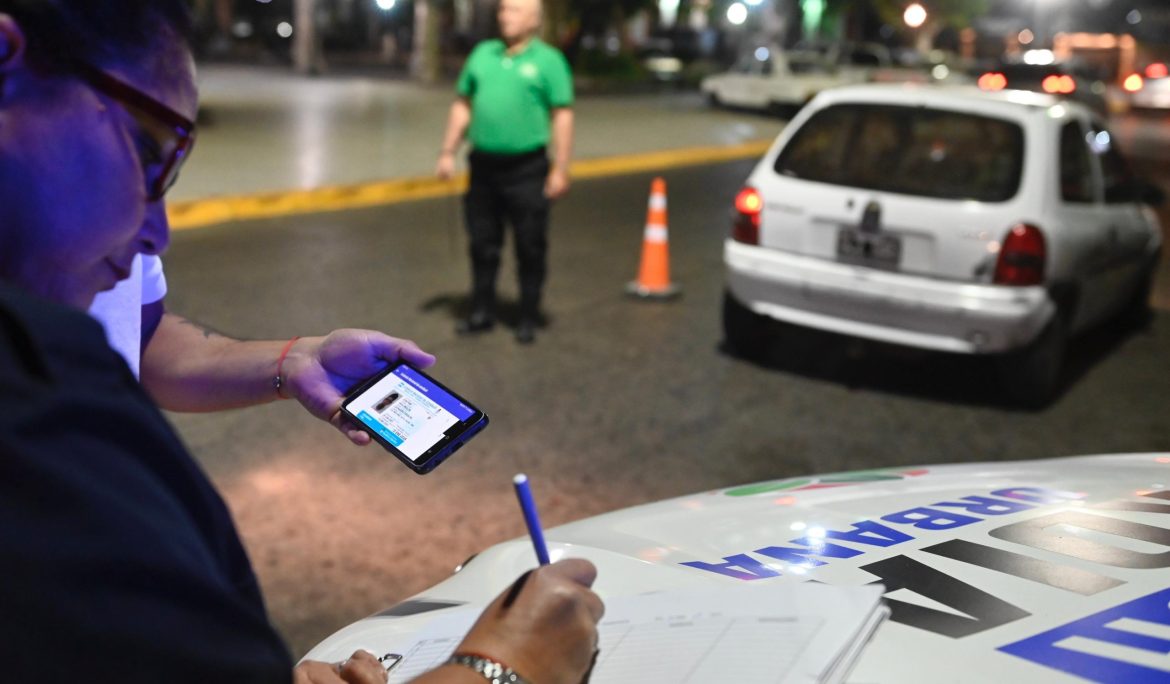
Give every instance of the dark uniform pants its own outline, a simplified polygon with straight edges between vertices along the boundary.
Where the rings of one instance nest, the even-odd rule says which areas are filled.
[[[493,314],[495,304],[495,286],[504,239],[505,221],[512,226],[518,273],[521,317],[533,320],[538,316],[541,291],[546,275],[547,234],[550,202],[543,192],[550,164],[542,148],[531,152],[515,155],[502,155],[473,151],[469,154],[470,182],[465,201],[466,222],[470,240],[473,286],[473,310]]]

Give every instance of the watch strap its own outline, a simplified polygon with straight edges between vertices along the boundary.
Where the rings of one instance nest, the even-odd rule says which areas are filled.
[[[443,664],[448,665],[459,665],[470,669],[484,677],[485,680],[494,684],[532,684],[509,667],[493,659],[476,654],[456,653]]]

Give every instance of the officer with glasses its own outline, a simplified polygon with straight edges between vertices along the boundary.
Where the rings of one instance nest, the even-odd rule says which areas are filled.
[[[158,257],[169,242],[163,197],[194,147],[197,102],[186,2],[176,0],[0,0],[0,579],[0,643],[5,653],[0,679],[10,681],[173,682],[381,682],[386,676],[376,658],[361,651],[342,664],[303,662],[295,668],[267,617],[256,579],[224,503],[153,403],[180,410],[209,410],[293,397],[361,445],[367,438],[339,422],[340,389],[400,358],[425,367],[434,359],[412,343],[371,331],[341,330],[324,337],[246,343],[209,333],[148,303],[138,311],[144,342],[141,387],[106,343],[100,327],[84,314],[97,296],[133,276],[138,257]],[[522,592],[490,605],[464,641],[464,656],[423,676],[423,681],[484,682],[483,672],[506,669],[540,682],[580,682],[593,652],[602,604],[589,589],[595,571],[586,561],[564,561],[533,572]]]

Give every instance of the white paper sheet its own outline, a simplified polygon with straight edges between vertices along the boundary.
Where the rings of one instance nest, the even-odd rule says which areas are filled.
[[[808,583],[779,583],[760,586],[730,586],[723,590],[676,591],[606,599],[606,614],[599,626],[600,652],[591,680],[595,684],[629,684],[651,682],[709,682],[713,681],[798,683],[841,680],[887,611],[880,601],[881,586],[839,587]],[[479,609],[459,609],[435,620],[409,642],[397,645],[405,657],[391,673],[389,682],[405,682],[446,661],[478,615]]]

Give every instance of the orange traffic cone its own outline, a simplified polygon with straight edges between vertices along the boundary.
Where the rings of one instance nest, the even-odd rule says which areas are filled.
[[[680,294],[680,288],[670,282],[667,216],[666,182],[659,176],[652,181],[647,217],[644,234],[641,262],[637,279],[627,285],[627,293],[645,298],[668,298]]]

